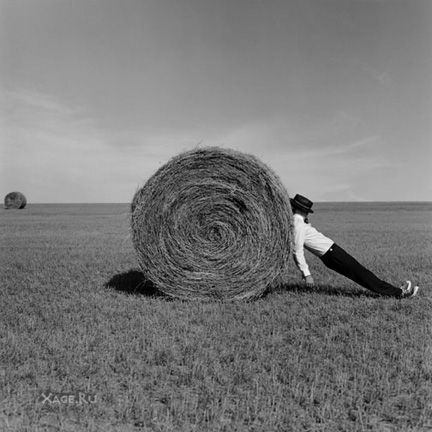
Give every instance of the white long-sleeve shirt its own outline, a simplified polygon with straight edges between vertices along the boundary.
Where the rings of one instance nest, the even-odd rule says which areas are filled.
[[[304,249],[306,249],[315,255],[321,257],[327,252],[334,243],[335,242],[312,227],[310,223],[306,223],[302,215],[295,213],[294,216],[294,261],[304,277],[308,276],[311,274],[304,255]]]

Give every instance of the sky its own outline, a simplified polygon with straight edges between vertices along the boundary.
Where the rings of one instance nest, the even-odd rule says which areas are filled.
[[[432,201],[432,1],[419,0],[0,0],[0,195],[17,190],[23,192],[30,203],[130,202],[135,191],[163,164],[182,151],[205,146],[231,148],[255,155],[277,172],[291,196],[299,192],[314,201]]]

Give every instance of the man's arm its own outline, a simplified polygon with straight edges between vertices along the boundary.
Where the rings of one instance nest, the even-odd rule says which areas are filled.
[[[308,284],[308,280],[312,279],[312,283],[313,285],[313,280],[307,263],[304,254],[304,247],[305,235],[304,224],[295,226],[294,232],[294,250],[293,255],[295,263],[298,269],[299,269]]]

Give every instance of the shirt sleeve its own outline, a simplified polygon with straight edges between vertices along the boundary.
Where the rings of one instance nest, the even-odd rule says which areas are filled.
[[[305,228],[305,224],[295,224],[294,229],[294,248],[293,257],[296,265],[301,272],[304,277],[311,275],[309,268],[304,255]]]

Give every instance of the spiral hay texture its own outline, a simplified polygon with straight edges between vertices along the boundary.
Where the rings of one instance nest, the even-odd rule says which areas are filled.
[[[10,192],[5,196],[4,201],[4,207],[7,209],[24,209],[27,203],[26,197],[20,192]]]
[[[255,157],[235,151],[217,148],[203,148],[180,154],[161,167],[134,196],[131,207],[132,212],[131,219],[132,237],[140,265],[146,277],[167,295],[184,299],[204,299],[213,298],[234,300],[257,298],[287,269],[291,248],[292,214],[288,194],[278,177],[266,166]]]

